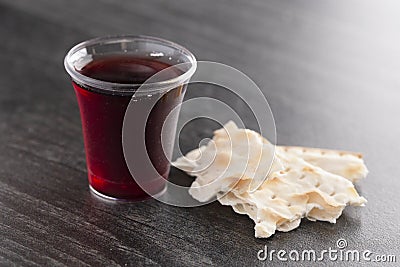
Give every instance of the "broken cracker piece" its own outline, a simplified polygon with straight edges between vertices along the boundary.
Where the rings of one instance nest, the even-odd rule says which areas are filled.
[[[368,173],[367,169],[362,158],[362,154],[352,152],[323,149],[287,146],[277,146],[276,149],[279,153],[283,153],[288,154],[299,157],[310,163],[323,169],[327,171],[344,177],[354,183],[365,177]]]
[[[313,221],[320,220],[335,223],[337,218],[341,215],[344,208],[348,205],[363,206],[366,202],[365,198],[359,196],[351,182],[337,175],[325,171],[318,167],[313,166],[299,158],[291,159],[286,158],[281,161],[286,166],[291,166],[290,171],[286,172],[277,172],[272,174],[274,177],[265,181],[260,188],[253,193],[243,190],[243,183],[248,183],[248,181],[241,181],[227,194],[220,193],[219,201],[224,205],[230,205],[239,213],[248,215],[256,224],[255,229],[257,237],[268,237],[275,233],[276,230],[283,231],[291,231],[299,225],[301,218],[305,217]],[[305,168],[307,172],[303,174]]]
[[[176,167],[184,169],[187,173],[196,177],[189,191],[194,198],[200,201],[206,201],[216,195],[220,203],[224,205],[231,205],[235,212],[248,215],[255,223],[255,237],[269,237],[277,231],[289,231],[298,227],[302,218],[306,217],[310,220],[320,220],[334,223],[347,205],[363,206],[366,202],[365,198],[359,196],[352,182],[365,177],[367,170],[360,156],[352,153],[295,147],[276,147],[275,151],[269,141],[253,131],[245,129],[239,129],[233,122],[229,122],[221,129],[216,131],[212,141],[205,146],[190,152],[184,157],[179,158],[174,164]],[[254,192],[249,190],[249,186],[254,178],[265,181]],[[269,166],[272,161],[271,172],[266,172]]]
[[[273,171],[283,169],[282,165],[277,158],[274,159],[274,146],[268,142],[265,142],[262,136],[253,131],[245,129],[238,129],[236,125],[232,122],[228,122],[224,127],[214,132],[214,137],[208,144],[190,152],[184,157],[178,158],[172,165],[183,170],[189,174],[197,177],[188,192],[196,199],[202,202],[208,201],[217,195],[218,192],[222,191],[226,192],[236,184],[240,180],[245,180],[247,179],[264,181],[267,175],[270,167]],[[272,160],[274,160],[274,164],[270,165]]]

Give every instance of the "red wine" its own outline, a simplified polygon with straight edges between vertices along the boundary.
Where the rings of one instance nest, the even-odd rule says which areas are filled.
[[[158,72],[171,66],[170,64],[158,61],[152,58],[140,58],[130,55],[109,55],[107,56],[99,56],[82,68],[79,72],[84,75],[99,80],[109,82],[127,84],[142,84],[149,78]],[[182,73],[176,68],[167,71],[161,72],[157,78],[157,80],[167,80],[178,76]]]
[[[124,157],[122,145],[122,128],[125,112],[134,92],[121,94],[108,92],[101,89],[88,87],[74,82],[73,85],[76,93],[81,114],[88,171],[89,181],[92,188],[102,194],[116,198],[135,199],[142,199],[148,196],[135,182],[129,171]],[[129,55],[109,55],[95,58],[78,72],[84,75],[102,81],[127,84],[140,84],[158,72],[171,66],[166,63],[158,61],[152,58],[139,58]],[[145,134],[145,141],[148,154],[154,167],[160,175],[160,179],[152,182],[151,193],[154,194],[163,190],[169,173],[170,165],[163,151],[161,143],[161,130],[165,119],[172,109],[181,103],[186,89],[184,85],[163,93],[162,97],[157,101],[148,118]],[[153,93],[152,95],[138,96],[136,103],[138,112],[137,117],[147,116],[148,106],[153,104],[160,96]],[[170,79],[178,76],[182,73],[175,67],[163,72],[161,79]],[[167,139],[173,140],[173,132]],[[137,155],[138,158],[146,155]]]

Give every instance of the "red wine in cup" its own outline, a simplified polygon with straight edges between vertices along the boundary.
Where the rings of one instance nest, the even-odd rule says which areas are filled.
[[[108,92],[100,89],[88,87],[74,82],[73,85],[76,93],[81,114],[89,179],[90,186],[99,193],[119,199],[143,199],[149,196],[136,184],[129,171],[124,157],[122,145],[122,128],[125,112],[134,92],[121,94]],[[105,56],[98,56],[79,70],[80,74],[102,81],[126,84],[141,84],[158,72],[172,66],[170,64],[159,61],[153,58],[140,58],[130,55],[109,55]],[[163,190],[169,173],[170,165],[163,151],[161,143],[161,129],[166,117],[172,109],[181,103],[186,89],[184,85],[163,93],[161,98],[157,101],[148,118],[148,124],[150,128],[146,127],[145,138],[146,146],[150,159],[161,178],[151,183],[151,193],[156,193]],[[147,116],[147,114],[140,114],[147,112],[148,106],[154,102],[153,97],[159,97],[159,95],[150,95],[139,96],[135,104],[137,108],[138,116]],[[171,68],[163,72],[164,80],[180,76],[181,71],[176,68]],[[173,139],[173,132],[168,138]],[[136,155],[141,158],[146,155]]]

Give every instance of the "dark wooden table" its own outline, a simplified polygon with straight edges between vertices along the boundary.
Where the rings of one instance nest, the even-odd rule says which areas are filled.
[[[0,265],[49,266],[139,266],[146,265],[185,266],[190,265],[247,266],[271,264],[257,260],[257,252],[266,245],[273,250],[311,249],[318,250],[335,248],[336,239],[346,238],[349,249],[369,250],[377,254],[397,255],[397,266],[400,262],[399,199],[400,183],[400,5],[398,1],[226,1],[144,1],[102,0],[95,1],[65,0],[0,0],[0,7],[0,233]],[[62,63],[66,51],[75,43],[96,36],[123,33],[154,35],[175,41],[189,48],[199,59],[217,61],[230,65],[249,75],[261,88],[270,102],[276,121],[279,144],[333,148],[363,152],[370,175],[358,185],[359,192],[369,200],[365,208],[347,208],[336,224],[304,221],[297,230],[287,233],[278,233],[267,240],[254,238],[253,222],[245,216],[236,214],[228,207],[215,203],[196,208],[176,208],[153,200],[129,204],[111,204],[100,201],[89,193],[79,113],[73,90]],[[199,127],[182,135],[182,147],[187,150],[194,147],[197,139],[211,134],[212,128]],[[179,171],[173,169],[171,176],[191,179]],[[201,95],[201,91],[189,90],[187,96]],[[302,266],[310,266],[311,262],[298,262]],[[336,261],[338,265],[355,264]],[[381,266],[396,265],[387,263],[375,264]],[[326,266],[335,263],[326,260]],[[272,264],[285,264],[275,260]]]

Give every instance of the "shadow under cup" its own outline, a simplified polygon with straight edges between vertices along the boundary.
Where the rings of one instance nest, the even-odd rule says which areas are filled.
[[[186,84],[196,69],[196,59],[186,48],[162,39],[143,36],[118,36],[92,39],[79,44],[72,48],[64,59],[65,68],[71,77],[80,109],[90,188],[96,194],[110,199],[139,200],[164,193],[170,168],[170,161],[176,128],[177,112],[171,112],[181,104],[185,93]],[[129,124],[129,135],[124,140],[128,140],[124,145],[129,147],[130,159],[135,162],[138,169],[130,171],[124,155],[123,140],[123,132],[124,122]],[[125,118],[127,109],[131,104],[135,113],[129,112],[129,120]],[[136,182],[137,178],[142,182],[140,187]],[[141,176],[133,178],[131,173]]]

